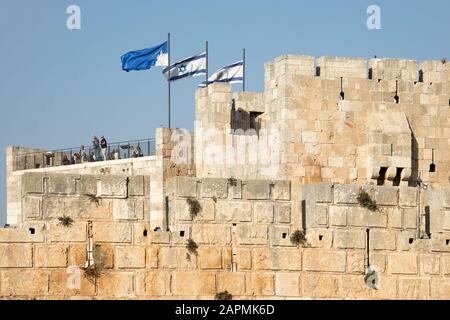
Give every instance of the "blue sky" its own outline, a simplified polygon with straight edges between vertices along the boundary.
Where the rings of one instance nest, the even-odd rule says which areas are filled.
[[[234,1],[193,1],[40,0],[0,0],[0,226],[5,223],[6,209],[5,170],[5,149],[8,144],[51,149],[89,144],[91,134],[105,135],[110,142],[123,140],[153,137],[155,128],[167,123],[167,85],[159,69],[126,73],[121,70],[120,57],[125,52],[155,45],[164,41],[169,31],[172,35],[172,61],[203,51],[205,39],[209,41],[211,72],[240,58],[242,48],[247,48],[247,91],[263,91],[264,63],[283,53],[296,54],[367,57],[398,57],[420,60],[449,58],[450,4],[449,0],[409,1],[326,1],[322,0],[310,1]],[[202,79],[196,78],[173,83],[172,89],[172,125],[192,129],[194,118],[194,96],[196,84]],[[73,3],[81,8],[81,30],[67,30],[66,25],[66,8]],[[381,7],[381,30],[370,30],[366,28],[367,8],[371,3]]]

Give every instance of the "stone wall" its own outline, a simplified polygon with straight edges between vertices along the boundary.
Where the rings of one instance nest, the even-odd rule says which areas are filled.
[[[59,299],[147,299],[212,298],[217,292],[228,290],[236,298],[256,299],[263,298],[290,299],[330,298],[353,299],[450,299],[450,235],[448,215],[442,223],[446,226],[431,234],[431,239],[417,239],[415,188],[379,187],[375,190],[367,189],[378,202],[379,211],[372,212],[360,207],[355,198],[360,186],[319,184],[305,188],[304,214],[308,223],[306,230],[307,246],[294,246],[290,241],[291,234],[302,227],[294,223],[292,207],[300,204],[291,201],[291,185],[289,181],[219,179],[187,177],[174,177],[166,185],[169,211],[168,230],[150,230],[148,218],[141,214],[148,200],[145,178],[131,177],[125,184],[123,177],[110,176],[98,183],[92,183],[88,175],[77,183],[76,176],[52,175],[45,184],[37,174],[32,174],[25,186],[27,219],[22,228],[0,229],[0,295],[3,299],[18,298]],[[89,248],[99,249],[103,269],[96,281],[90,281],[84,274]],[[367,259],[366,229],[370,230],[369,254],[370,264],[379,270],[380,282],[378,290],[368,288],[364,280],[364,272]],[[68,227],[62,226],[57,218],[64,215],[72,217],[75,223]],[[185,247],[189,238],[198,244],[197,254],[191,253]],[[447,190],[440,195],[442,207],[448,208]],[[192,216],[189,201],[200,205],[200,211]],[[98,194],[97,201],[79,201],[90,194]]]

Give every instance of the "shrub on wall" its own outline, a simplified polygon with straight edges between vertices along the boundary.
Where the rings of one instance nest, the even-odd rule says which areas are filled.
[[[371,211],[376,211],[378,208],[376,203],[365,190],[362,189],[361,188],[357,198],[358,203],[363,207],[367,208],[368,209]]]
[[[215,299],[218,300],[232,300],[232,293],[231,295],[228,291],[224,290],[226,291],[219,292],[215,294]]]
[[[307,244],[307,240],[306,237],[305,232],[300,230],[295,230],[291,235],[290,240],[292,244],[299,246],[299,245],[304,246],[308,245]]]
[[[189,210],[191,218],[194,219],[198,214],[201,210],[201,206],[198,200],[197,199],[193,199],[189,198],[188,200],[187,198],[187,202],[189,206]]]

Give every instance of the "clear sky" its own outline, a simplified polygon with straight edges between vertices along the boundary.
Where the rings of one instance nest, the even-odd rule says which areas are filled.
[[[301,1],[297,0],[257,1],[231,0],[173,1],[135,0],[131,1],[97,0],[0,0],[0,226],[5,223],[6,210],[5,169],[5,147],[15,145],[52,149],[89,144],[91,136],[104,134],[109,142],[153,137],[155,128],[167,124],[167,85],[159,68],[143,71],[126,73],[121,70],[120,57],[125,52],[155,45],[165,41],[168,32],[172,32],[172,60],[177,60],[203,51],[205,39],[209,41],[211,72],[225,65],[240,60],[242,47],[247,49],[247,90],[252,91],[263,91],[264,63],[284,53],[319,56],[394,57],[421,60],[450,58],[450,0],[409,1],[346,0],[336,1]],[[193,129],[195,86],[203,79],[194,78],[173,83],[172,89],[172,126]],[[69,30],[66,26],[66,8],[73,3],[81,8],[81,30]],[[366,9],[373,3],[381,8],[381,30],[369,30],[366,25],[367,16]]]

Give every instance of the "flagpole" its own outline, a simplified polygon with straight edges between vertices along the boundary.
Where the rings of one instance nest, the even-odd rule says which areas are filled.
[[[206,81],[205,79],[206,83],[206,86],[208,86],[208,42],[207,40],[205,44],[206,54]]]
[[[168,127],[170,130],[171,126],[171,87],[170,74],[170,70],[169,68],[168,75],[168,117]],[[170,31],[168,34],[168,66],[170,67],[171,50],[170,39]]]
[[[246,56],[246,51],[244,47],[243,50],[243,78],[242,91],[246,92],[245,91],[245,78]]]

